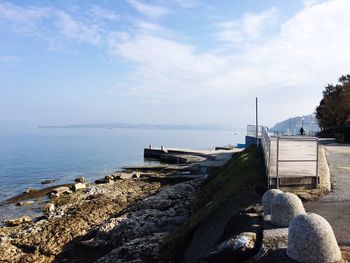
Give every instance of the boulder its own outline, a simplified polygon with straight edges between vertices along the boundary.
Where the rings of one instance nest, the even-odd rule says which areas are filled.
[[[56,181],[53,179],[47,179],[49,180],[45,180],[41,182],[41,184],[46,185],[46,184],[50,184]]]
[[[85,179],[82,175],[81,177],[75,178],[75,182],[80,183],[84,183],[85,181]]]
[[[132,172],[132,178],[135,179],[139,179],[141,177],[141,173],[139,172]]]
[[[65,186],[60,186],[62,187],[55,188],[52,192],[60,195],[63,194],[71,194],[72,192],[69,187]]]
[[[108,175],[108,176],[103,177],[105,178],[95,180],[95,184],[113,184],[114,182],[114,181],[111,176],[112,175]]]
[[[133,178],[133,175],[130,173],[119,173],[118,177],[116,178],[123,180],[128,180]]]
[[[99,179],[95,180],[95,184],[106,184],[107,183],[105,179],[103,178],[104,179]]]
[[[60,194],[58,193],[52,192],[50,193],[49,194],[49,199],[52,199],[60,197]]]
[[[232,237],[219,244],[219,245],[204,258],[206,262],[240,262],[248,258],[252,252],[255,246],[256,240],[256,233],[252,232],[244,232]]]
[[[9,226],[16,226],[27,223],[32,223],[32,219],[28,216],[23,216],[18,218],[6,220],[5,223],[6,224]]]
[[[35,202],[31,200],[29,201],[21,201],[16,204],[18,206],[27,206],[35,204],[33,203]]]
[[[316,262],[321,263],[331,263],[341,261],[341,252],[339,248],[331,226],[324,218],[316,214],[309,213],[307,214],[302,214],[295,217],[291,222],[289,227],[287,253],[288,257],[299,262],[306,263],[312,263]]]
[[[73,185],[73,187],[74,191],[81,190],[81,189],[85,189],[86,188],[86,184],[82,183],[77,183]]]
[[[280,191],[282,190],[275,189],[271,189],[267,191],[263,194],[262,201],[263,211],[265,215],[267,215],[271,214],[271,205],[273,198],[277,195],[284,192]]]
[[[42,208],[44,212],[49,213],[55,211],[55,205],[52,203],[46,203]]]
[[[305,212],[305,210],[303,206],[302,202],[295,194],[289,193],[281,193],[277,195],[272,199],[271,208],[271,223],[274,225],[279,226],[283,226],[288,227],[290,222],[298,215],[306,213]]]
[[[107,175],[103,178],[107,181],[114,180],[114,176],[112,175]]]

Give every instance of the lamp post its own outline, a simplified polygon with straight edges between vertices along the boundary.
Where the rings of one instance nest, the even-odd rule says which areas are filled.
[[[258,139],[259,128],[258,125],[258,97],[256,97],[256,144],[258,149],[259,140]]]

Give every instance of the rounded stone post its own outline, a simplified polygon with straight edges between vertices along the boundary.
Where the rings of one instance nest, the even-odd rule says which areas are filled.
[[[304,263],[333,263],[341,260],[341,253],[339,248],[331,226],[324,218],[316,214],[310,213],[299,215],[292,220],[289,227],[287,254],[291,259]]]
[[[282,190],[275,189],[271,189],[267,191],[266,191],[263,196],[262,199],[263,211],[265,215],[267,215],[271,214],[271,205],[273,198],[277,195],[284,192],[280,191]]]
[[[289,193],[280,193],[273,198],[271,206],[271,222],[273,225],[280,226],[288,227],[290,222],[294,219],[294,217],[300,214],[304,214],[305,212],[302,202],[295,194]]]

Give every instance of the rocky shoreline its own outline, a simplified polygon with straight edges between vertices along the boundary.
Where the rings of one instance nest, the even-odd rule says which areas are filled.
[[[195,162],[177,167],[167,167],[166,171],[147,169],[146,174],[141,171],[115,173],[97,181],[93,184],[85,184],[83,180],[71,185],[62,186],[43,191],[44,194],[49,194],[48,202],[43,202],[43,216],[32,218],[26,216],[7,221],[5,226],[0,226],[0,262],[132,262],[151,262],[158,261],[158,251],[161,240],[169,233],[185,223],[191,215],[192,209],[191,205],[205,179],[205,172],[211,164],[201,165]],[[27,202],[20,196],[11,200],[12,203],[19,202]],[[229,159],[233,152],[228,152],[224,158]],[[30,196],[30,191],[24,195]],[[207,160],[201,160],[202,164]]]
[[[92,262],[96,260],[100,262],[122,262],[127,254],[127,261],[134,260],[149,261],[156,260],[158,245],[161,238],[187,220],[191,212],[190,204],[196,194],[203,179],[198,179],[169,186],[161,187],[161,183],[137,180],[122,180],[117,182],[90,186],[85,189],[57,199],[52,203],[55,208],[46,210],[45,216],[34,222],[28,217],[12,220],[11,227],[0,227],[0,256],[1,262],[69,262]]]

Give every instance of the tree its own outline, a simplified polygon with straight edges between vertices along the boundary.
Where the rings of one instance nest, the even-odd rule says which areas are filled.
[[[339,83],[335,85],[331,84],[328,84],[323,92],[323,97],[316,109],[316,117],[320,126],[322,133],[334,136],[338,133],[342,133],[346,127],[350,124],[350,74],[342,76],[338,79]]]

